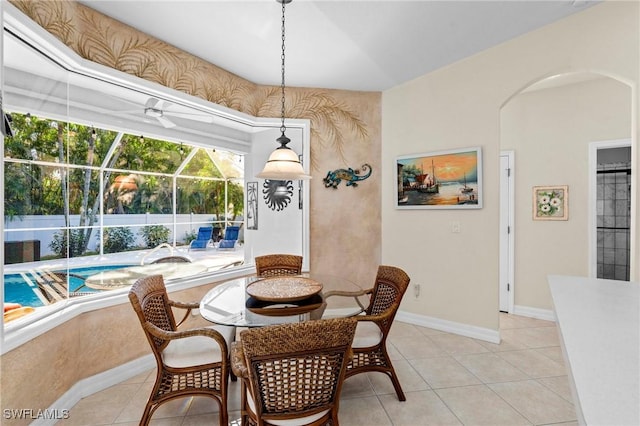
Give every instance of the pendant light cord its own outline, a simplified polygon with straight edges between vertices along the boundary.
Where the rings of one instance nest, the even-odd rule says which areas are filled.
[[[282,21],[281,32],[282,47],[281,60],[281,127],[280,129],[283,136],[286,130],[285,121],[285,1],[282,1],[282,16],[281,23]]]

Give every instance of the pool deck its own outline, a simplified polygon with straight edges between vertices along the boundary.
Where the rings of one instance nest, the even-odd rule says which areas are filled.
[[[221,250],[212,247],[205,250],[190,250],[185,246],[174,248],[161,247],[154,249],[134,251],[101,255],[76,257],[67,259],[57,259],[4,265],[4,274],[23,272],[33,270],[60,270],[100,265],[139,265],[148,264],[157,259],[168,256],[184,256],[200,264],[204,264],[211,268],[220,267],[244,260],[244,247],[240,245],[233,250]]]
[[[189,250],[187,246],[175,248],[168,245],[162,245],[154,249],[134,251],[104,255],[88,256],[66,259],[59,259],[4,265],[4,274],[21,274],[44,306],[72,297],[97,294],[80,290],[68,293],[68,281],[55,272],[85,267],[115,265],[127,265],[127,267],[98,272],[86,278],[84,285],[93,290],[108,290],[126,287],[130,285],[142,276],[160,274],[169,279],[213,271],[244,261],[244,247],[239,245],[233,250],[219,250],[213,247],[202,250]],[[168,256],[178,256],[188,258],[192,262],[180,263],[160,263],[152,264],[153,261]]]

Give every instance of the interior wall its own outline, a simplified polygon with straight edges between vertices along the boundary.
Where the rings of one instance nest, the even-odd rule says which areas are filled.
[[[629,138],[631,130],[631,88],[611,78],[601,77],[593,80],[523,93],[511,99],[501,111],[501,148],[516,152],[515,184],[515,306],[552,310],[551,298],[547,281],[547,274],[589,276],[589,248],[589,142]],[[567,221],[533,221],[532,216],[532,187],[547,185],[568,185],[569,216]]]
[[[421,284],[421,296],[404,298],[402,309],[408,312],[494,330],[498,330],[499,247],[498,243],[499,189],[500,115],[501,107],[514,95],[541,78],[566,72],[592,70],[619,77],[633,87],[632,111],[638,112],[639,51],[639,6],[637,2],[604,2],[572,16],[384,92],[382,101],[383,159],[382,225],[383,235],[382,262],[401,266],[407,270],[414,284]],[[400,155],[466,147],[481,146],[483,150],[484,207],[480,210],[395,210],[395,175],[394,158]],[[538,251],[525,261],[537,266],[544,275],[554,269]],[[547,296],[535,294],[530,301],[537,306],[551,306]],[[516,168],[529,160],[515,151]],[[545,172],[539,169],[531,179],[542,182]],[[635,147],[638,122],[633,119],[632,138]],[[452,233],[453,221],[460,223],[460,233]],[[636,247],[640,238],[636,227],[632,234]],[[636,168],[639,156],[637,148],[634,155]],[[571,210],[581,209],[579,205],[572,204]],[[570,248],[580,250],[576,241]],[[640,195],[636,183],[635,200]]]

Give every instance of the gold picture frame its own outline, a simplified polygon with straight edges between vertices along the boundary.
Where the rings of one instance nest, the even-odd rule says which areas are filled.
[[[562,221],[568,220],[568,185],[557,185],[555,186],[534,186],[532,191],[533,199],[533,220]]]

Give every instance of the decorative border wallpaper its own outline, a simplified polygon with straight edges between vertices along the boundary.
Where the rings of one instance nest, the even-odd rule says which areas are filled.
[[[86,59],[233,109],[258,117],[276,117],[280,115],[280,87],[257,85],[117,21],[78,3],[63,1],[10,0],[14,5],[45,29]],[[338,100],[327,90],[313,89],[297,90],[293,88],[287,91],[285,106],[286,117],[307,119],[311,121],[312,145],[311,168],[317,171],[318,164],[314,160],[314,148],[330,149],[347,165],[347,143],[351,141],[366,142],[369,134],[366,123],[359,117],[356,108]]]

